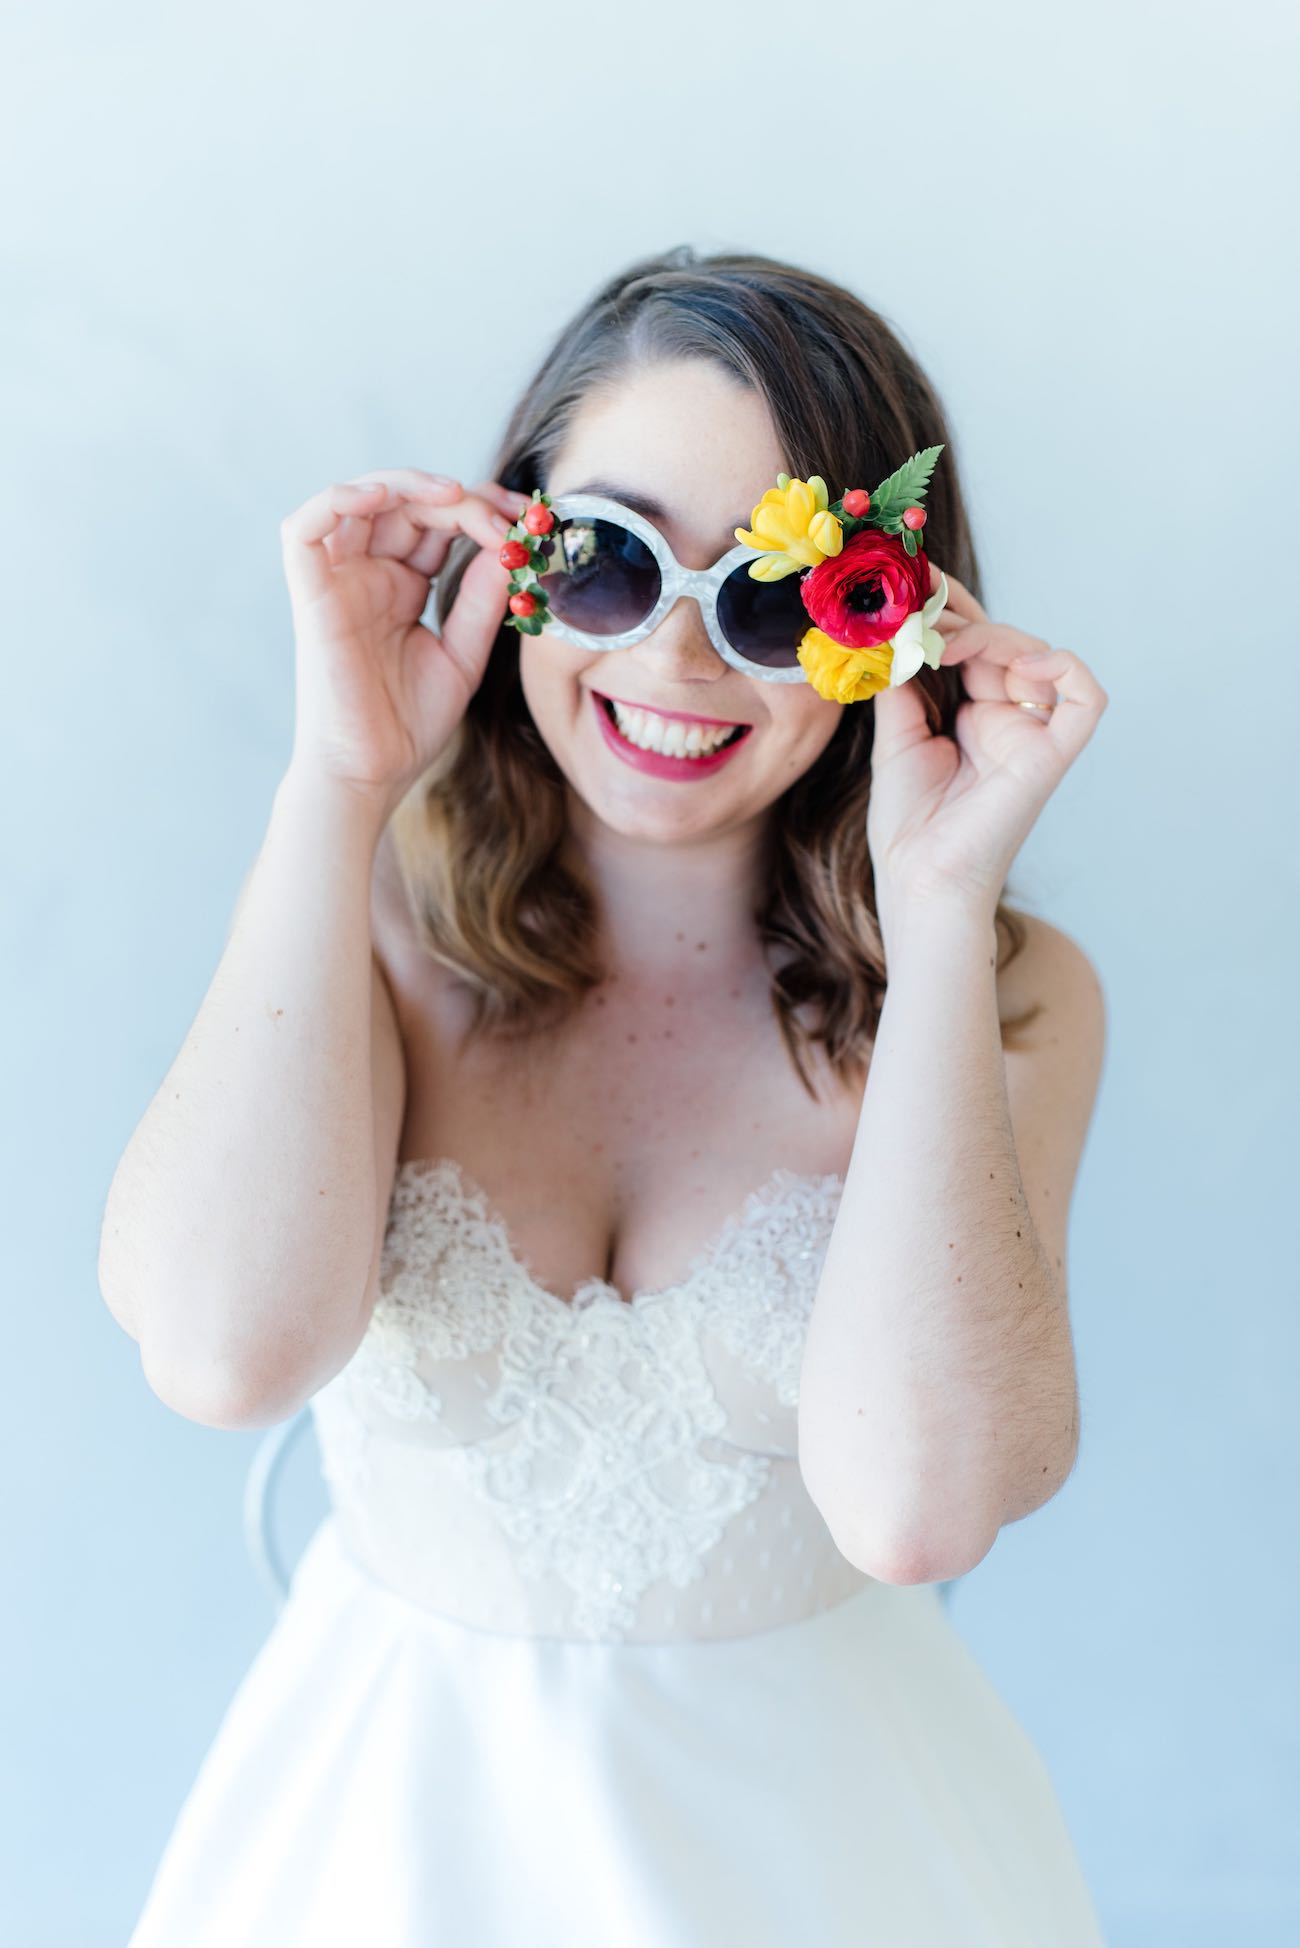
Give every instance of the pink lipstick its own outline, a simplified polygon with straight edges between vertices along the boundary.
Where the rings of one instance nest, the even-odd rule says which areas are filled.
[[[750,725],[738,726],[739,734],[715,751],[696,757],[678,757],[643,749],[624,736],[615,722],[610,705],[598,692],[591,691],[592,701],[603,737],[611,749],[627,764],[652,776],[674,780],[688,779],[715,773],[735,754],[753,729]],[[673,713],[689,722],[713,723],[717,720],[690,717],[685,713]]]

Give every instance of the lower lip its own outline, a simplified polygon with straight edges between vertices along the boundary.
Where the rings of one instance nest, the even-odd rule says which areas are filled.
[[[602,733],[607,743],[625,763],[652,776],[674,780],[695,778],[715,773],[733,757],[746,741],[750,733],[749,727],[728,744],[706,756],[683,758],[646,750],[632,743],[619,732],[599,694],[591,691],[593,704]]]

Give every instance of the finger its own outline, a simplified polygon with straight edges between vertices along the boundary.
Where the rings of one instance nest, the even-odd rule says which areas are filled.
[[[409,566],[420,573],[432,577],[441,572],[453,538],[434,532],[425,532],[406,559]],[[491,481],[485,481],[477,484],[472,491],[480,494],[508,518],[514,524],[531,502],[532,496]]]
[[[933,560],[928,557],[931,575],[930,592],[934,593],[938,589],[940,572],[944,574],[949,585],[943,613],[950,611],[969,620],[987,622],[989,618],[986,611],[975,596],[956,576],[946,569],[941,571]]]
[[[349,514],[342,517],[334,531],[324,538],[323,545],[331,565],[337,567],[341,561],[369,552],[374,523],[364,515]]]
[[[1056,649],[1027,666],[1035,670],[1035,687],[1050,687],[1056,703],[1050,717],[1043,720],[1043,735],[1051,740],[1066,764],[1071,763],[1089,739],[1109,701],[1108,695],[1085,663],[1068,650]]]
[[[371,484],[334,483],[312,496],[280,523],[286,580],[294,601],[307,602],[317,598],[328,585],[332,564],[323,542],[335,532],[343,519],[380,504],[378,491]]]
[[[1031,681],[1028,673],[1033,667],[1032,662],[1020,673],[1013,658],[1004,666],[976,650],[968,653],[969,631],[973,626],[970,622],[954,621],[945,629],[945,616],[941,614],[934,625],[946,642],[940,657],[941,665],[960,664],[963,684],[968,697],[974,701],[1003,702],[1009,697],[1016,701],[1051,703],[1054,693],[1050,685]],[[1046,649],[1051,647],[1037,638],[1027,638],[1028,646]],[[949,645],[957,635],[967,639],[950,653]],[[1024,632],[1014,632],[1023,637]]]
[[[292,592],[308,599],[324,591],[330,571],[342,558],[371,551],[370,517],[386,508],[401,490],[437,499],[457,498],[464,490],[453,477],[409,468],[370,471],[347,482],[333,483],[282,523],[282,538],[295,555],[291,565],[286,558],[286,574]]]
[[[440,571],[454,538],[462,531],[496,556],[513,524],[511,519],[482,497],[461,489],[457,498],[449,502],[427,496],[403,497],[377,517],[370,552],[387,555],[432,577]]]
[[[1051,646],[1041,639],[1003,624],[968,624],[946,640],[940,658],[941,665],[960,665],[963,688],[972,701],[1003,703],[1007,701],[1051,702],[1051,688],[1031,679],[1032,663],[1021,670],[1014,659],[1027,650],[1049,651]]]
[[[485,548],[497,550],[508,534],[512,520],[480,495],[462,490],[459,498],[447,504],[425,499],[405,500],[390,512],[394,523],[409,523],[413,528],[454,537],[457,532],[464,531]]]
[[[356,483],[374,487],[383,486],[389,491],[416,495],[431,494],[436,498],[452,497],[465,491],[458,477],[409,467],[371,469],[353,478]]]
[[[1054,694],[1051,685],[1034,680],[1028,673],[1036,667],[1032,662],[1023,671],[1012,662],[1005,665],[978,654],[961,664],[961,677],[967,696],[974,701],[1003,703],[1008,701],[1051,702]]]
[[[369,553],[389,553],[418,574],[433,578],[440,573],[456,534],[413,519],[411,523],[422,531],[410,536],[402,525],[382,529]],[[480,481],[469,493],[503,516],[504,527],[490,539],[492,547],[500,547],[508,527],[513,525],[533,497],[512,487],[503,487],[500,481]],[[431,495],[431,501],[448,502],[466,496],[466,489],[454,480],[455,496]],[[477,531],[474,537],[482,545],[489,545]],[[428,475],[434,481],[442,481],[442,475]],[[395,469],[407,473],[414,469]]]
[[[496,481],[484,481],[475,484],[472,491],[487,499],[513,522],[518,520],[531,502],[531,495],[505,486]]]
[[[410,467],[371,470],[355,478],[355,483],[368,489],[368,499],[358,519],[370,514],[376,519],[400,511],[404,502],[450,504],[460,499],[466,491],[457,477]],[[363,553],[403,560],[403,548],[411,545],[405,526],[390,521],[375,528],[353,528],[328,550],[334,561],[351,554]]]
[[[405,559],[412,569],[432,580],[441,572],[455,536],[425,529],[420,531],[419,537]]]

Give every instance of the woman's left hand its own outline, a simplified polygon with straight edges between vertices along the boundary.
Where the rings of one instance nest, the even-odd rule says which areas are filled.
[[[882,927],[887,915],[933,899],[973,902],[993,913],[1014,858],[1048,798],[1089,738],[1110,699],[1082,659],[1011,626],[992,622],[974,595],[949,573],[947,605],[933,625],[945,639],[941,664],[959,664],[967,695],[955,715],[955,738],[932,734],[915,678],[879,691],[869,701],[876,714],[867,832]],[[1051,713],[1020,708],[1021,702],[1056,703]],[[1017,662],[1025,651],[1043,651],[1039,661]],[[931,561],[931,591],[939,587],[939,571]]]

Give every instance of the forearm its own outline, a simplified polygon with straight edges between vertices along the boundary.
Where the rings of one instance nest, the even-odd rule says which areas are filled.
[[[150,1380],[163,1375],[188,1397],[220,1402],[289,1363],[311,1367],[303,1349],[318,1344],[324,1364],[354,1323],[367,1288],[376,1224],[370,1038],[371,1001],[370,882],[381,819],[342,789],[289,771],[278,789],[268,829],[218,966],[189,1034],[119,1161],[106,1205],[100,1255],[100,1283],[115,1314],[139,1341]]]
[[[823,1268],[805,1350],[799,1409],[800,1459],[809,1490],[847,1554],[897,1580],[936,1580],[962,1573],[988,1552],[1000,1526],[1039,1505],[1070,1471],[1078,1428],[1075,1365],[1065,1298],[1030,1216],[1015,1148],[999,1031],[992,912],[926,908],[887,941],[888,984],[844,1192]]]

